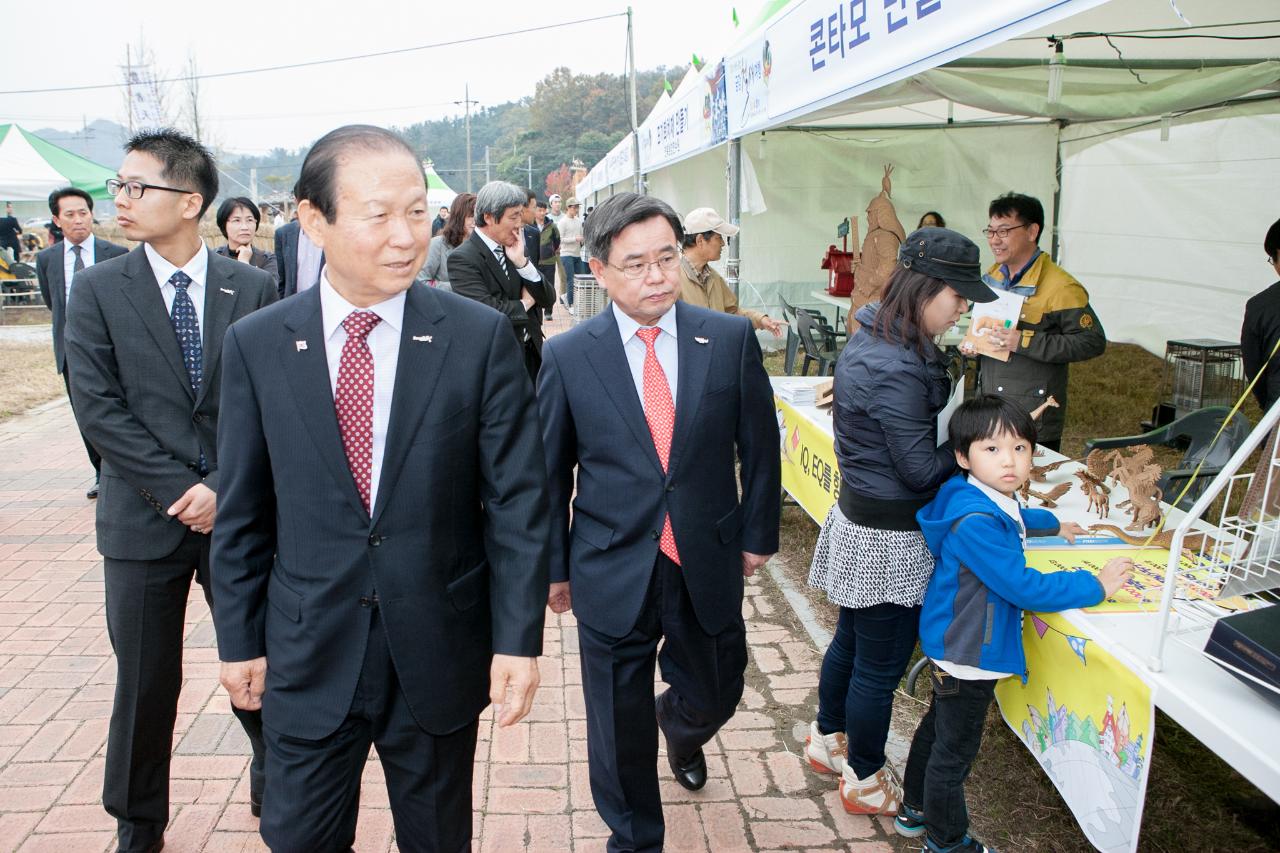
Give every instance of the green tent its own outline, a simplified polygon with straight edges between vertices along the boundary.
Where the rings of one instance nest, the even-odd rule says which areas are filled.
[[[87,191],[95,200],[107,200],[111,198],[106,189],[105,182],[116,175],[114,170],[104,167],[45,140],[14,124],[0,124],[0,198],[15,201],[44,201],[53,190],[70,185]]]

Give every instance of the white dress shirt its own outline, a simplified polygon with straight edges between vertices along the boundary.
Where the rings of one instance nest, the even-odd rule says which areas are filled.
[[[187,289],[195,309],[198,326],[202,339],[204,335],[203,313],[205,305],[205,288],[207,275],[209,250],[202,244],[194,256],[179,268],[175,266],[165,259],[148,244],[144,244],[144,250],[156,280],[160,287],[165,304],[166,312],[171,316],[176,290],[169,280],[180,268],[192,280]]]
[[[73,282],[74,275],[75,255],[72,249],[73,244],[64,241],[64,274],[65,290],[64,295],[68,300]],[[87,269],[95,263],[95,236],[91,233],[80,245],[82,249],[81,256],[83,267]]]
[[[526,266],[516,269],[521,278],[528,281],[538,282],[541,277],[531,259],[526,259]],[[496,259],[497,251],[501,248],[505,259],[505,247],[503,247],[478,228],[473,231],[478,235]],[[508,258],[506,262],[508,266],[514,266],[513,262]],[[519,239],[523,239],[522,233]]]
[[[620,310],[615,302],[609,306],[614,313],[637,394],[643,406],[644,397],[643,371],[647,348],[646,343],[635,334],[641,328],[640,324]],[[676,312],[673,305],[662,317],[656,325],[662,331],[655,340],[654,348],[658,361],[666,376],[673,403],[677,400],[678,349],[677,340]]]
[[[297,253],[297,272],[296,289],[298,293],[309,289],[317,283],[321,274],[321,265],[323,250],[312,241],[303,230],[299,227]]]
[[[373,430],[370,493],[370,512],[377,506],[379,485],[394,391],[406,296],[404,292],[364,309],[354,306],[338,293],[329,282],[326,269],[320,278],[322,323],[331,390],[335,397],[342,351],[347,339],[343,322],[350,313],[363,310],[377,314],[381,319],[366,338],[374,363]]]

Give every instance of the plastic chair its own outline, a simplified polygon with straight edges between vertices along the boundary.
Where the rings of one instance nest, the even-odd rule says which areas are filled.
[[[793,375],[796,357],[798,351],[800,340],[796,330],[798,324],[796,307],[788,303],[786,299],[780,296],[781,307],[783,320],[787,325],[787,331],[784,361],[784,371],[786,375]]]
[[[1225,405],[1204,408],[1188,414],[1163,427],[1135,436],[1090,439],[1084,443],[1085,454],[1097,449],[1103,450],[1144,445],[1180,446],[1186,442],[1187,448],[1177,468],[1164,471],[1157,485],[1166,500],[1171,502],[1185,486],[1198,464],[1204,463],[1193,485],[1177,505],[1179,509],[1188,510],[1249,435],[1252,428],[1249,419],[1237,411],[1216,441],[1212,441],[1230,410]]]
[[[806,309],[797,309],[797,330],[801,345],[804,349],[804,359],[800,375],[807,376],[810,365],[816,361],[820,376],[834,375],[836,362],[839,352],[837,337],[833,328],[821,319],[817,312],[811,312]]]

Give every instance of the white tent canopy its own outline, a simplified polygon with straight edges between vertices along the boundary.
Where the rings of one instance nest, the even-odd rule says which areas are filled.
[[[1111,340],[1136,342],[1161,353],[1166,339],[1193,337],[1236,339],[1244,299],[1270,281],[1257,261],[1263,233],[1278,214],[1274,190],[1280,170],[1280,42],[1257,37],[1280,35],[1274,1],[1115,0],[937,68],[926,68],[848,96],[818,96],[808,107],[779,114],[773,105],[776,70],[764,96],[750,87],[761,75],[736,71],[729,90],[730,134],[741,140],[742,256],[743,299],[774,310],[778,290],[799,301],[825,278],[817,265],[840,220],[859,213],[879,190],[883,164],[894,163],[893,202],[908,231],[925,210],[940,210],[950,226],[978,239],[989,199],[1011,189],[1035,195],[1045,202],[1047,221],[1042,245],[1086,284]],[[703,146],[655,169],[646,167],[649,190],[683,211],[705,204],[726,208],[726,146]],[[1064,65],[1053,68],[1051,34],[1062,40]],[[797,1],[773,18],[777,22],[811,4]]]

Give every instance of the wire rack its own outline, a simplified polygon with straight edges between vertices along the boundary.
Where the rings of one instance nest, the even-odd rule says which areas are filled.
[[[1280,604],[1280,472],[1280,464],[1274,432],[1280,417],[1280,404],[1274,405],[1171,532],[1170,555],[1159,605],[1159,619],[1147,664],[1153,671],[1162,671],[1169,642],[1178,642],[1202,655],[1215,621],[1238,611]],[[1276,692],[1276,688],[1214,657],[1212,662],[1261,687]],[[1258,450],[1263,451],[1254,470],[1247,470],[1250,457]]]
[[[580,323],[601,313],[609,302],[606,290],[600,286],[593,275],[578,274],[574,276],[573,287],[574,292],[573,313],[576,323]]]

